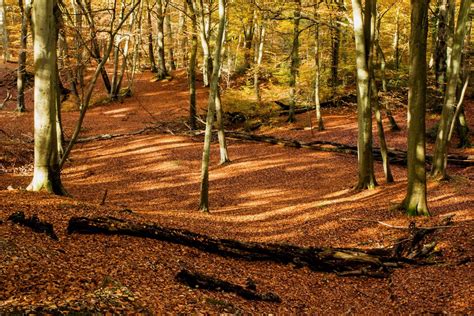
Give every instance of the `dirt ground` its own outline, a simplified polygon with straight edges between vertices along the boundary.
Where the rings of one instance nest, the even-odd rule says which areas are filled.
[[[73,199],[23,191],[32,178],[33,136],[32,93],[30,88],[26,113],[20,114],[13,111],[13,102],[0,112],[0,276],[0,312],[17,311],[100,311],[160,313],[202,313],[361,314],[474,314],[473,232],[474,168],[449,167],[452,181],[428,184],[431,218],[408,218],[399,211],[389,210],[403,198],[406,188],[406,167],[393,166],[395,184],[384,183],[381,163],[376,163],[377,178],[380,185],[373,191],[355,192],[357,156],[320,152],[229,139],[229,152],[232,164],[218,166],[218,148],[213,144],[210,175],[210,215],[198,212],[200,161],[202,154],[202,138],[176,135],[166,131],[81,143],[76,146],[63,172],[62,181]],[[66,234],[68,220],[73,216],[110,216],[189,230],[216,237],[259,242],[289,243],[301,246],[372,247],[391,246],[405,231],[353,219],[367,219],[405,226],[414,220],[420,226],[436,225],[448,214],[454,215],[454,227],[436,232],[440,257],[437,264],[396,269],[389,278],[344,277],[276,263],[250,262],[204,253],[189,247],[134,237]],[[187,86],[184,72],[179,72],[168,82],[150,82],[151,76],[146,73],[138,75],[135,95],[123,101],[90,108],[80,137],[136,131],[147,126],[184,126],[187,113]],[[259,132],[303,140],[328,140],[355,145],[357,136],[355,108],[322,110],[327,129],[323,132],[304,130],[308,123],[307,114],[298,115],[298,122],[291,125],[281,122],[262,128]],[[281,297],[282,303],[253,302],[231,294],[189,288],[175,281],[175,274],[184,266],[241,285],[250,277],[261,292],[272,291]],[[8,215],[20,210],[53,224],[59,241],[7,221]],[[399,108],[394,112],[402,132],[387,132],[389,147],[404,149],[406,142],[405,109]],[[63,112],[66,136],[71,136],[77,112]],[[198,92],[198,107],[205,109],[208,91],[201,87]],[[472,101],[465,104],[472,131],[474,106]],[[474,155],[473,149],[461,150],[453,148],[452,152]],[[433,125],[437,117],[428,116],[428,126]],[[107,192],[105,204],[99,205]]]

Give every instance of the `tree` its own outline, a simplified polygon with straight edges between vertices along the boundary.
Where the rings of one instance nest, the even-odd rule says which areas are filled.
[[[164,29],[166,10],[167,10],[168,0],[163,5],[163,0],[156,0],[157,9],[158,13],[157,24],[157,40],[158,52],[157,79],[161,80],[164,79],[168,76],[168,72],[166,67],[165,52],[165,43],[164,39],[165,39]]]
[[[466,32],[466,26],[470,12],[471,0],[462,0],[460,9],[459,10],[458,19],[454,36],[451,57],[447,72],[448,76],[448,80],[441,117],[436,140],[431,176],[438,179],[447,179],[446,167],[447,165],[448,143],[448,135],[451,124],[453,124],[454,112],[456,108],[456,95],[461,67],[462,48]]]
[[[429,0],[411,0],[411,23],[410,46],[410,71],[409,84],[408,107],[408,159],[407,163],[408,167],[408,181],[407,194],[402,204],[402,206],[410,216],[423,215],[429,216],[427,203],[426,186],[425,154],[426,150],[425,145],[425,119],[426,97],[427,64],[426,59],[427,38],[428,30],[428,6]]]
[[[185,7],[189,8],[190,12],[190,17],[192,25],[191,41],[191,45],[188,68],[188,77],[190,96],[189,124],[191,129],[194,130],[197,128],[196,115],[197,115],[196,106],[196,70],[197,54],[198,44],[197,31],[198,33],[197,24],[197,18],[195,8],[192,0],[186,0],[186,4]]]
[[[34,41],[34,59],[35,77],[34,94],[35,102],[34,106],[35,118],[35,125],[34,132],[35,136],[34,155],[34,172],[32,181],[26,189],[30,191],[45,191],[61,195],[66,194],[61,182],[60,173],[58,148],[56,140],[58,131],[56,121],[57,99],[57,58],[56,54],[57,38],[57,30],[55,18],[56,0],[34,0],[32,7],[32,18]]]
[[[213,69],[211,78],[207,117],[202,161],[201,176],[200,202],[199,209],[205,212],[209,212],[209,169],[210,147],[212,132],[212,128],[216,106],[216,99],[219,93],[218,89],[221,61],[221,56],[222,44],[225,26],[226,8],[225,0],[219,0],[219,25],[216,40],[216,44],[214,50]]]
[[[372,119],[370,99],[370,77],[367,60],[368,52],[366,33],[364,29],[364,22],[370,27],[370,21],[363,22],[361,0],[352,0],[354,24],[355,45],[356,49],[357,85],[358,121],[358,182],[355,189],[373,189],[376,185],[373,165],[372,146]],[[370,14],[366,5],[366,15],[370,19]]]
[[[314,18],[316,22],[315,27],[315,74],[314,93],[316,114],[316,118],[318,125],[318,130],[320,131],[324,130],[324,123],[321,115],[320,98],[320,85],[321,61],[320,38],[320,25],[319,21],[320,17],[319,12],[319,0],[314,0]]]
[[[301,0],[294,0],[295,6],[293,14],[293,39],[291,55],[290,76],[290,83],[289,81],[290,89],[290,106],[288,118],[288,122],[294,122],[296,119],[295,115],[296,93],[296,89],[297,79],[299,67],[299,38],[300,32],[299,28],[301,16]]]
[[[0,0],[0,31],[2,39],[3,56],[4,62],[8,61],[10,57],[9,46],[9,41],[7,29],[5,4],[5,0]]]
[[[30,18],[31,12],[31,4],[30,0],[26,0],[24,4],[22,0],[19,0],[19,5],[21,12],[21,16],[22,20],[21,24],[20,41],[20,51],[18,57],[17,82],[17,109],[20,113],[25,111],[25,104],[24,91],[26,82],[26,72],[27,42],[28,22]]]

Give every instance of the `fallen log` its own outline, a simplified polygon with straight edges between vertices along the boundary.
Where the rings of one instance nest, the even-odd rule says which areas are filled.
[[[415,263],[419,260],[422,261],[433,251],[434,247],[430,247],[430,251],[420,252],[419,249],[424,249],[424,238],[436,230],[412,228],[412,232],[416,230],[418,234],[412,234],[396,243],[396,246],[388,248],[376,248],[367,250],[354,248],[310,247],[303,247],[287,244],[282,244],[247,242],[228,239],[221,239],[181,229],[168,228],[157,225],[131,222],[111,217],[98,217],[94,218],[74,217],[69,220],[68,233],[124,235],[153,239],[186,246],[217,255],[250,261],[266,261],[284,264],[293,264],[297,267],[305,266],[315,271],[343,273],[353,271],[363,271],[364,275],[375,277],[383,277],[388,273],[390,268],[398,267],[402,263]]]
[[[212,277],[198,272],[194,272],[184,268],[174,277],[177,281],[195,289],[195,288],[204,289],[212,291],[219,291],[231,293],[234,293],[243,298],[250,300],[273,302],[279,303],[281,300],[279,296],[271,292],[267,293],[258,293],[255,288],[253,282],[245,287]]]
[[[319,103],[321,108],[329,108],[336,107],[347,104],[356,103],[357,101],[357,96],[354,94],[350,94],[343,96]],[[276,101],[272,101],[282,109],[279,113],[279,116],[284,116],[289,114],[290,106],[284,103],[283,101],[278,100]],[[302,107],[296,105],[294,110],[295,114],[300,114],[305,113],[312,110],[315,110],[315,106],[306,106]]]
[[[16,212],[12,214],[8,217],[8,220],[16,224],[31,228],[34,231],[40,233],[44,233],[54,240],[58,240],[58,238],[54,231],[52,224],[42,221],[41,222],[36,214],[32,216],[27,218],[24,213],[25,212],[19,211],[21,212]]]
[[[344,144],[328,141],[319,141],[305,142],[287,138],[279,138],[274,136],[257,134],[253,134],[231,131],[226,131],[226,136],[236,139],[248,141],[261,142],[280,145],[288,147],[303,148],[319,151],[343,153],[357,155],[357,146]],[[470,155],[452,155],[448,155],[448,162],[453,165],[468,167],[469,166],[474,166],[474,156]],[[407,153],[401,150],[391,149],[388,152],[388,156],[390,163],[394,164],[407,165]],[[375,160],[382,161],[382,156],[380,148],[373,148],[373,156]],[[426,155],[426,164],[432,164],[432,155]]]

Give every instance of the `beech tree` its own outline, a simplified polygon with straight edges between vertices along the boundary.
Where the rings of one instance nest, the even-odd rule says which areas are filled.
[[[376,186],[376,182],[374,172],[372,150],[372,119],[370,99],[370,76],[368,66],[368,49],[366,35],[362,13],[362,6],[360,0],[352,0],[354,31],[355,38],[357,75],[357,93],[358,115],[358,182],[355,189],[372,189]],[[366,6],[366,18],[370,19],[370,6]],[[370,20],[365,22],[370,28]]]
[[[425,156],[426,151],[425,140],[425,120],[427,68],[426,54],[428,27],[428,6],[429,0],[411,0],[411,23],[410,46],[410,70],[408,104],[408,181],[407,194],[402,204],[408,215],[429,215],[427,200]]]
[[[225,0],[219,0],[219,24],[214,51],[213,68],[210,85],[210,89],[208,105],[208,111],[207,115],[203,154],[202,160],[201,175],[200,203],[199,207],[200,211],[209,212],[209,170],[210,148],[213,122],[216,109],[216,100],[218,95],[221,60],[221,56],[222,44],[225,26],[226,8]]]
[[[448,138],[450,126],[455,123],[453,120],[456,107],[456,95],[461,67],[461,61],[462,49],[466,31],[466,26],[470,12],[471,0],[462,0],[452,44],[451,55],[447,72],[448,74],[448,79],[444,101],[441,118],[436,140],[431,176],[440,179],[446,179],[447,175],[446,171],[448,148]]]
[[[32,18],[34,41],[34,63],[35,75],[34,96],[35,100],[34,109],[35,118],[34,133],[35,142],[34,147],[34,171],[33,178],[27,189],[30,191],[45,191],[61,195],[66,194],[61,182],[59,162],[59,154],[56,140],[58,132],[57,127],[56,120],[58,84],[57,79],[57,30],[55,18],[56,0],[34,0],[32,7]]]

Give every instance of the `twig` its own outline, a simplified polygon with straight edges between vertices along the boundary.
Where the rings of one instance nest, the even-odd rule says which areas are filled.
[[[104,205],[107,197],[108,192],[108,188],[107,190],[106,188],[102,199],[100,205]]]

